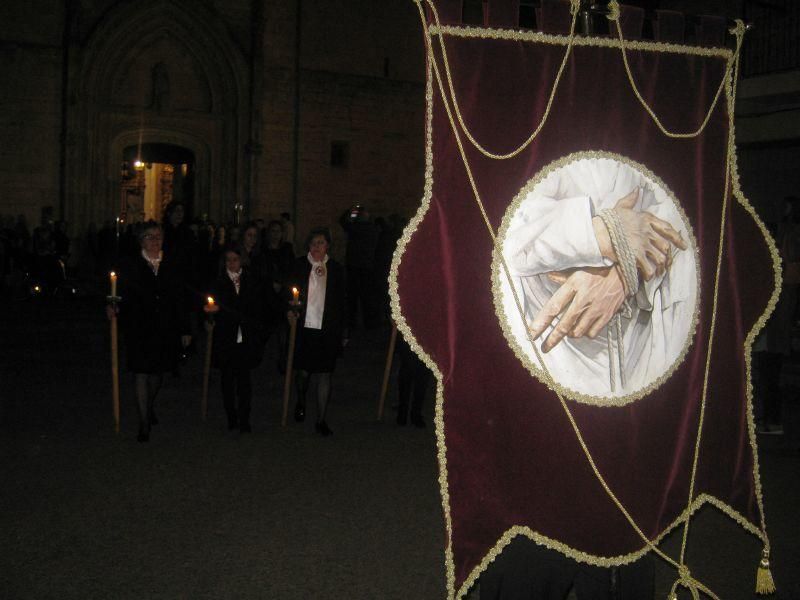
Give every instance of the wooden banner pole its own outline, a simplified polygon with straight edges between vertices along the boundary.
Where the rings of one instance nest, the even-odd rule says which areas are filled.
[[[114,314],[110,320],[111,352],[112,390],[112,401],[115,433],[120,433],[120,400],[119,377],[118,348],[118,326],[116,314]]]
[[[208,394],[213,342],[214,325],[213,317],[209,317],[206,326],[207,333],[206,344],[206,350],[204,360],[203,382],[201,402],[201,417],[203,422],[207,420]]]
[[[383,418],[385,399],[387,394],[393,359],[397,335],[397,328],[396,324],[393,324],[386,360],[378,406],[378,419],[380,422]]]
[[[282,426],[286,426],[287,422],[288,406],[291,393],[291,389],[293,366],[293,361],[296,338],[297,317],[290,320],[290,329],[288,351],[287,355],[285,379],[283,395],[282,422]]]

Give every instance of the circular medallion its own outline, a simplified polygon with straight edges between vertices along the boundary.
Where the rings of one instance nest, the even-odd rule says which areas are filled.
[[[640,399],[661,385],[683,360],[694,336],[699,306],[699,265],[697,244],[689,222],[677,199],[651,170],[621,155],[592,152],[570,155],[545,167],[525,185],[505,212],[493,258],[493,289],[497,313],[506,338],[516,355],[534,376],[572,400],[599,405],[622,405]]]

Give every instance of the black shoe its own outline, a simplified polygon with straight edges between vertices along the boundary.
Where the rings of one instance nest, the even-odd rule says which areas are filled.
[[[252,431],[250,424],[242,424],[239,429],[241,434],[242,433],[251,433]]]
[[[321,421],[315,424],[315,429],[321,436],[325,437],[329,436],[333,434],[332,430],[328,427],[325,421]]]
[[[398,426],[406,426],[408,421],[407,415],[404,411],[400,411],[399,413],[398,411],[396,422]]]
[[[418,415],[412,415],[411,418],[411,422],[415,427],[420,428],[425,428],[426,424],[422,416]]]
[[[303,422],[305,418],[305,407],[298,403],[295,408],[294,414],[294,418],[296,422]]]
[[[150,425],[158,425],[159,421],[157,417],[155,416],[154,412],[150,412],[148,416],[148,420]]]

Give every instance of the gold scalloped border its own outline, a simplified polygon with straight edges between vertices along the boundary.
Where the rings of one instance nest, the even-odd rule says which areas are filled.
[[[420,206],[401,236],[393,256],[389,277],[389,290],[392,318],[409,346],[433,373],[437,383],[434,421],[437,444],[437,458],[440,472],[438,478],[447,538],[445,553],[446,586],[449,599],[465,597],[480,575],[516,534],[511,531],[528,529],[517,525],[506,531],[466,579],[459,589],[455,589],[455,568],[452,543],[453,531],[449,492],[444,425],[444,383],[442,371],[419,344],[402,313],[398,291],[397,274],[405,250],[430,207],[433,187],[433,155],[432,151],[433,93],[432,66],[427,61],[425,99],[426,103],[424,188]],[[768,549],[759,468],[752,394],[751,349],[756,337],[765,326],[777,303],[782,281],[780,259],[775,243],[762,221],[741,191],[736,161],[733,110],[734,91],[729,77],[725,87],[729,122],[729,146],[732,158],[731,175],[734,196],[756,222],[772,255],[776,286],[765,310],[748,335],[744,344],[747,384],[746,388],[749,438],[754,462],[753,472],[756,496],[762,521],[761,530],[731,507],[715,497],[703,493],[676,519],[671,528],[682,522],[693,514],[702,503],[708,503],[727,515],[744,529],[762,540]],[[503,31],[478,28],[458,28],[449,26],[441,28],[447,33],[458,34],[457,30],[468,32],[465,36],[486,39],[510,39],[566,45],[566,37],[512,31],[502,35]],[[646,550],[611,558],[595,557],[531,531],[539,539],[535,542],[555,550],[576,561],[592,564],[591,560],[616,562],[607,564],[625,564],[644,556]],[[707,49],[679,45],[643,42],[626,42],[626,48],[704,56],[718,56],[733,60],[733,52],[722,49]],[[607,39],[579,38],[583,46],[613,47]],[[656,539],[662,539],[668,529]]]
[[[536,532],[525,526],[512,526],[501,535],[497,542],[468,576],[457,593],[459,598],[463,598],[477,582],[480,576],[514,538],[519,535],[526,537],[538,545],[557,551],[578,562],[605,568],[632,563],[648,553],[648,547],[644,546],[639,550],[630,554],[608,557],[600,557],[576,550],[565,544]],[[652,541],[654,545],[660,544],[671,532],[690,518],[706,504],[713,506],[725,514],[748,532],[764,541],[764,536],[760,530],[734,509],[717,498],[706,494],[700,494],[690,506],[686,509]]]
[[[741,190],[738,169],[738,162],[735,143],[734,102],[736,91],[729,77],[726,87],[726,93],[730,130],[728,142],[731,159],[731,170],[732,192],[737,201],[752,218],[761,232],[772,258],[772,265],[774,277],[774,286],[772,294],[764,311],[745,338],[744,352],[746,371],[747,422],[749,438],[753,459],[753,473],[755,493],[761,518],[761,530],[766,533],[766,520],[763,501],[763,491],[760,479],[760,468],[757,445],[752,380],[752,347],[760,332],[764,329],[778,302],[783,282],[781,259],[776,244],[764,223]],[[764,534],[765,548],[769,550],[769,539]]]
[[[434,423],[437,443],[437,459],[439,467],[439,475],[438,479],[447,539],[445,550],[446,584],[449,598],[454,598],[455,578],[455,569],[452,544],[453,530],[450,506],[444,425],[444,383],[442,371],[416,339],[402,312],[398,290],[398,271],[406,248],[430,207],[433,185],[433,154],[432,150],[433,130],[433,80],[431,63],[427,61],[425,95],[426,107],[425,130],[425,163],[423,196],[419,207],[400,237],[391,262],[389,278],[389,293],[392,318],[398,329],[412,350],[432,372],[436,380],[436,391]]]
[[[659,388],[683,362],[695,338],[700,309],[700,291],[701,287],[699,247],[690,222],[680,203],[671,189],[647,167],[625,156],[611,152],[590,150],[572,153],[547,164],[532,177],[514,198],[504,214],[493,251],[491,283],[496,315],[504,335],[515,355],[532,375],[551,390],[573,401],[603,407],[627,405],[643,398]],[[642,174],[664,190],[676,209],[680,218],[687,230],[694,256],[696,281],[692,319],[683,347],[669,367],[651,383],[630,394],[616,397],[594,396],[576,391],[557,382],[551,371],[548,378],[542,369],[526,354],[513,333],[509,319],[504,310],[502,286],[505,279],[502,263],[501,250],[513,217],[527,195],[550,174],[572,163],[584,159],[611,159],[627,165]],[[552,379],[553,385],[547,380]]]

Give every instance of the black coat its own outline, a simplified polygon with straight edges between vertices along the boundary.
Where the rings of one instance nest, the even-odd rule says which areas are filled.
[[[215,324],[212,348],[212,363],[215,367],[222,368],[236,365],[250,369],[256,367],[261,361],[268,334],[267,321],[268,305],[262,281],[255,277],[245,268],[241,274],[239,295],[236,293],[234,285],[225,270],[212,286],[212,294],[220,309],[214,316]],[[237,352],[237,336],[240,326],[242,331],[241,352]]]
[[[119,319],[126,345],[128,368],[135,373],[159,373],[172,370],[176,367],[180,350],[180,337],[191,333],[189,317],[182,294],[184,286],[180,271],[167,255],[161,263],[156,277],[146,260],[139,254],[126,260],[120,266],[118,292],[121,298]]]
[[[327,263],[326,292],[322,326],[321,330],[305,330],[304,324],[311,264],[304,255],[295,260],[287,285],[288,299],[291,299],[291,287],[297,287],[300,291],[301,308],[297,324],[297,343],[295,357],[297,368],[313,371],[320,370],[324,372],[331,370],[336,359],[340,353],[346,315],[345,292],[345,276],[343,267],[330,257]],[[313,345],[305,338],[314,337]]]

